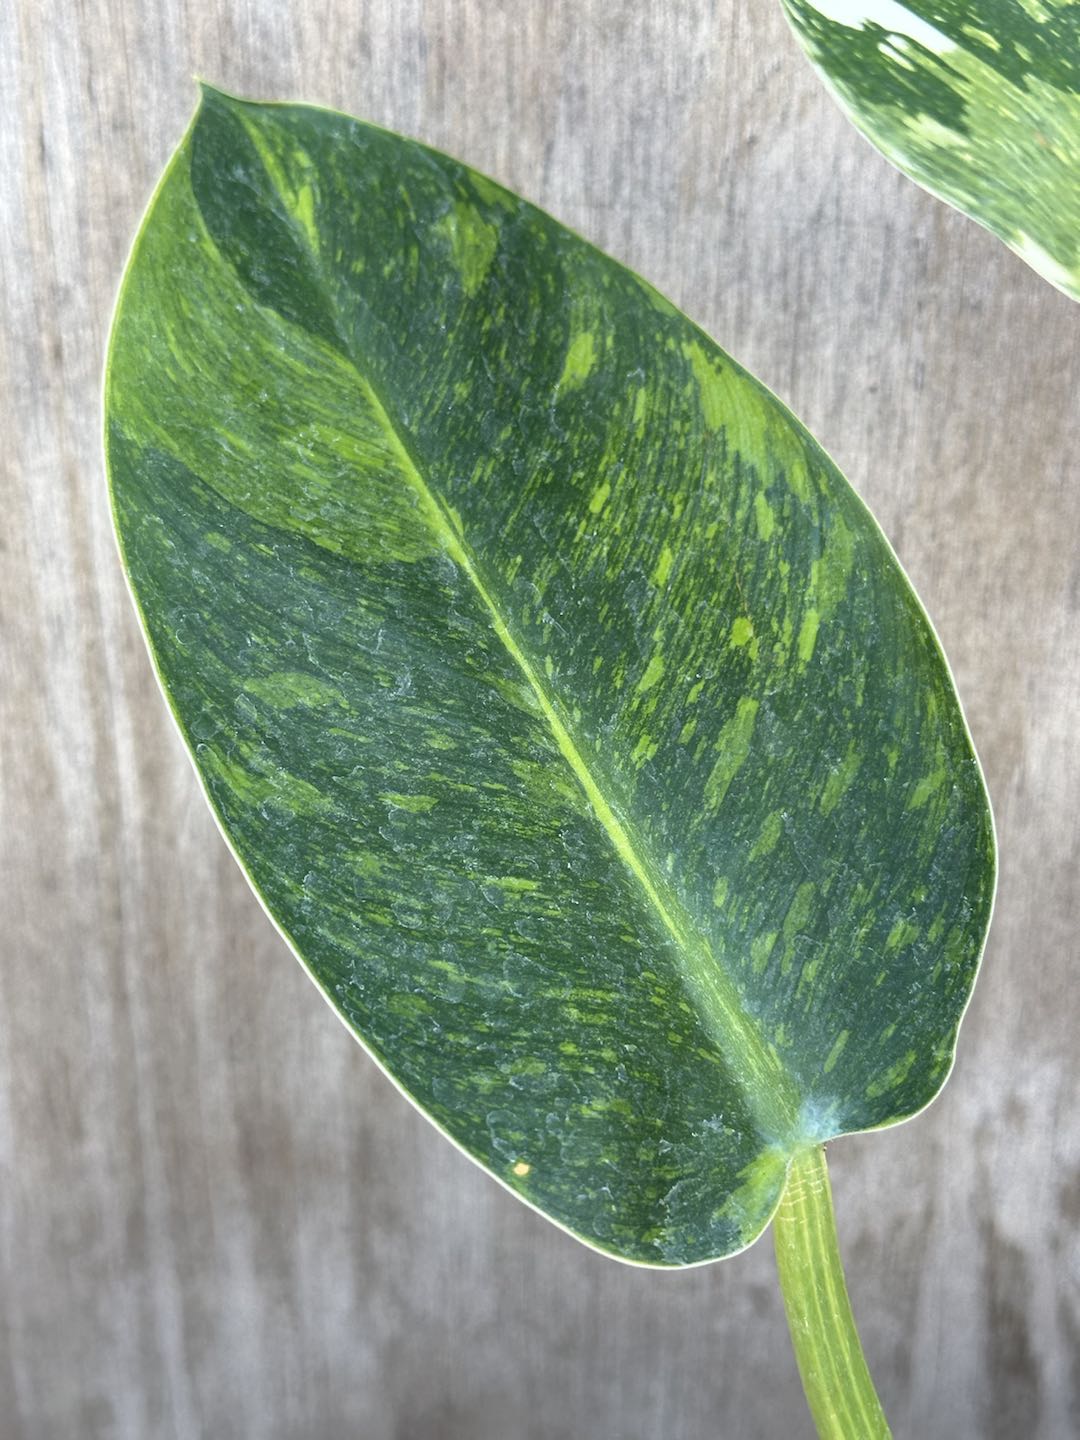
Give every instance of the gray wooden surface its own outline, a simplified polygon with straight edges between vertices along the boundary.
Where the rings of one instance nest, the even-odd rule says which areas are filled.
[[[114,290],[142,207],[194,104],[193,72],[243,94],[324,101],[435,143],[520,190],[652,279],[787,400],[833,453],[876,511],[932,613],[954,666],[996,805],[1003,861],[995,927],[950,1086],[926,1115],[892,1133],[840,1141],[830,1151],[846,1264],[865,1343],[898,1437],[1069,1437],[1080,1413],[1080,1066],[1076,1060],[1080,671],[1080,311],[981,231],[892,172],[840,117],[795,48],[774,0],[130,0],[6,0],[0,21],[2,322],[0,336],[2,852],[0,863],[0,1430],[3,1440],[177,1437],[409,1440],[763,1440],[811,1434],[787,1341],[768,1239],[734,1261],[682,1274],[636,1272],[587,1252],[498,1188],[419,1119],[336,1023],[255,904],[212,824],[159,698],[114,555],[99,453],[99,372]]]

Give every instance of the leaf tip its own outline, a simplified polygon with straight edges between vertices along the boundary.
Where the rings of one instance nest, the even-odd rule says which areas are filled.
[[[205,105],[232,106],[249,105],[251,102],[224,90],[196,74],[193,78],[198,89],[200,108]]]

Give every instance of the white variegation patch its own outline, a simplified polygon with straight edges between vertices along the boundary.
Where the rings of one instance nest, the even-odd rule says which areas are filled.
[[[826,19],[850,28],[864,28],[869,24],[875,24],[895,35],[906,36],[934,54],[941,55],[957,47],[948,36],[895,0],[821,0],[812,7]]]

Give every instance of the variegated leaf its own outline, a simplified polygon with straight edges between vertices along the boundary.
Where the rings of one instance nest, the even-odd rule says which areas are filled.
[[[1049,0],[821,0],[782,0],[799,40],[856,126],[902,171],[991,230],[1049,281],[1074,298],[1080,298],[1080,3]]]
[[[506,1185],[586,1241],[628,1260],[679,1265],[725,1255],[751,1242],[773,1214],[791,1154],[814,1140],[901,1119],[928,1103],[945,1079],[975,970],[993,890],[993,838],[983,785],[945,663],[924,613],[867,509],[783,405],[645,283],[503,187],[422,146],[323,109],[241,103],[209,90],[154,199],[131,258],[115,317],[107,379],[108,462],[121,548],[159,674],[211,804],[253,886],[331,1003],[421,1110]]]

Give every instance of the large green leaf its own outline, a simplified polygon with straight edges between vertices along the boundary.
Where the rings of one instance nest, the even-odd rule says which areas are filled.
[[[646,284],[513,194],[432,150],[325,110],[244,103],[208,91],[157,192],[133,252],[116,314],[107,378],[108,464],[123,555],[164,687],[216,814],[256,890],[328,998],[409,1096],[481,1165],[575,1234],[625,1259],[679,1265],[728,1254],[756,1238],[774,1211],[791,1154],[810,1141],[895,1121],[926,1105],[944,1081],[976,967],[994,885],[991,821],[977,764],[934,632],[871,516],[818,446],[779,402]]]
[[[1054,0],[821,0],[782,0],[799,39],[856,126],[902,171],[991,230],[1049,281],[1074,298],[1080,298],[1080,2]]]

